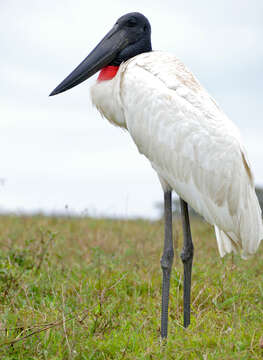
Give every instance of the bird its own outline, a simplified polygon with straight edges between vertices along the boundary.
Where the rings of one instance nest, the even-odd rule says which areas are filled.
[[[172,227],[172,191],[176,192],[180,199],[183,234],[183,247],[181,255],[184,269],[184,288],[183,292],[184,316],[184,328],[190,325],[191,299],[191,279],[194,248],[191,234],[188,204],[209,223],[214,226],[219,253],[222,257],[227,253],[240,251],[242,257],[246,258],[256,252],[263,237],[262,214],[255,191],[254,178],[245,148],[238,128],[224,113],[216,102],[186,66],[174,55],[166,52],[153,50],[151,42],[151,26],[149,20],[141,13],[133,12],[121,16],[112,28],[82,62],[51,92],[50,97],[61,93],[79,84],[98,72],[98,77],[90,92],[92,102],[103,116],[111,123],[128,131],[140,153],[148,159],[159,178],[164,193],[164,246],[161,261],[162,275],[161,336],[164,340],[168,334],[168,317],[170,278],[174,255]]]

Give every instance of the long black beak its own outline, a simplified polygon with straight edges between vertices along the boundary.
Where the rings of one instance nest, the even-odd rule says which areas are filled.
[[[118,29],[118,25],[115,25],[112,29],[101,41],[87,57],[77,66],[75,70],[66,77],[49,95],[52,96],[63,92],[79,84],[89,78],[99,70],[105,66],[109,65],[116,56],[121,50],[127,46],[128,42],[128,38],[125,31],[122,29]]]

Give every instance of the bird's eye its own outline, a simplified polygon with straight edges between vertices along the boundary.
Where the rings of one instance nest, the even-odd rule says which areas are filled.
[[[148,31],[147,30],[147,25],[145,25],[144,28],[144,32]]]
[[[127,23],[128,28],[129,27],[133,27],[137,25],[137,20],[134,18],[130,18]]]

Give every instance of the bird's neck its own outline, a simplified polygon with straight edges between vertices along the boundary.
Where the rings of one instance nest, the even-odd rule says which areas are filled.
[[[119,67],[120,66],[107,66],[102,68],[97,79],[97,81],[101,81],[110,80],[113,78],[114,78],[118,71]]]

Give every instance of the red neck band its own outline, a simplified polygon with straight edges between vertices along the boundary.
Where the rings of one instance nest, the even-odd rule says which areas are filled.
[[[116,74],[118,72],[119,66],[107,66],[103,68],[102,68],[97,79],[97,81],[100,81],[111,80]]]

